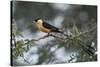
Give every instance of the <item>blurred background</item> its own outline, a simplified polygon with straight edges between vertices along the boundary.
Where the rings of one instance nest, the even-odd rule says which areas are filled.
[[[89,5],[82,5],[59,3],[34,2],[16,1],[12,1],[11,4],[11,10],[12,14],[11,19],[12,23],[11,40],[12,38],[11,49],[12,53],[11,54],[11,65],[17,66],[22,65],[30,65],[47,64],[56,64],[67,63],[82,62],[97,61],[97,53],[96,55],[97,49],[97,6]],[[46,35],[47,33],[42,32],[38,31],[38,30],[32,22],[33,21],[37,18],[41,18],[51,24],[61,29],[69,35],[75,36],[75,37],[71,39],[65,38],[67,39],[63,40],[53,37],[49,37],[36,41],[33,39],[37,39],[42,37]],[[59,35],[57,36],[63,37],[63,35],[57,33],[53,35]]]

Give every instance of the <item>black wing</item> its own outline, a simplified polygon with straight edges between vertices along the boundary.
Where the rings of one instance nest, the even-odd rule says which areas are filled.
[[[53,31],[58,31],[58,27],[57,29],[56,27],[45,22],[43,24],[44,27],[52,30]]]

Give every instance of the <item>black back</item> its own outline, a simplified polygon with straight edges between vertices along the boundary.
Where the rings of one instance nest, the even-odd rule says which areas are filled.
[[[51,29],[53,31],[58,31],[59,29],[54,26],[49,24],[45,22],[43,22],[43,26],[46,28]]]

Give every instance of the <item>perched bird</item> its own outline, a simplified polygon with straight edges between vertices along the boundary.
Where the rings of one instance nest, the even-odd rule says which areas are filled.
[[[49,24],[40,18],[38,18],[33,21],[39,30],[46,33],[54,32],[63,33],[61,30],[60,32],[58,28],[54,26]]]

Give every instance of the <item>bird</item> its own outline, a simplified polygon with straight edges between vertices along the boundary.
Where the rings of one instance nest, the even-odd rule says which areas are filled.
[[[58,29],[60,28],[58,28],[48,23],[42,19],[40,18],[38,18],[33,21],[38,29],[43,32],[48,33],[55,32],[60,33],[64,33]]]

